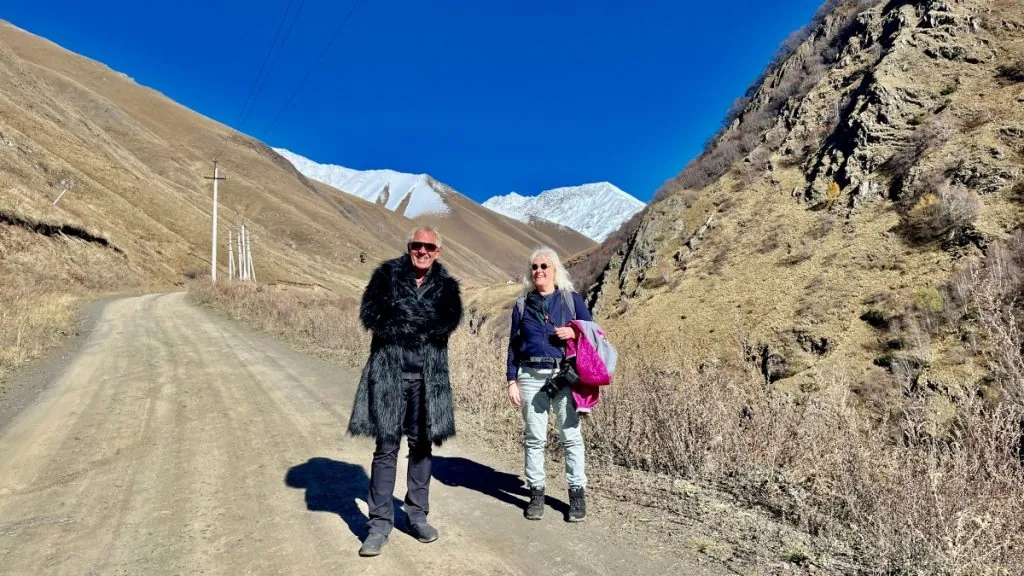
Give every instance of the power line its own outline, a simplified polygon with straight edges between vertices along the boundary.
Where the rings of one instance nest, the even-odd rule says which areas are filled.
[[[235,126],[236,131],[242,132],[243,124],[251,108],[257,89],[260,85],[260,80],[267,69],[267,65],[272,55],[280,37],[283,28],[291,9],[294,0],[289,0],[285,12],[280,19],[277,29],[262,62],[244,103]],[[217,149],[213,156],[214,159],[218,159],[224,152],[229,144],[226,138]]]
[[[331,38],[295,89],[269,125],[261,135],[261,139],[265,138],[301,90],[305,83],[322,60],[338,37],[357,7],[360,0],[355,0],[352,6],[333,34]]]
[[[260,66],[252,87],[251,87],[241,111],[238,123],[239,129],[246,116],[254,97],[255,92],[264,71],[276,45],[294,0],[289,0],[285,13],[281,18],[271,44]]]
[[[285,34],[278,50],[273,56],[267,69],[266,74],[261,81],[257,79],[258,85],[255,90],[250,109],[254,106],[265,86],[275,65],[284,49],[292,31],[296,23],[300,16],[306,0],[301,0],[294,16]],[[241,120],[239,124],[241,128]]]

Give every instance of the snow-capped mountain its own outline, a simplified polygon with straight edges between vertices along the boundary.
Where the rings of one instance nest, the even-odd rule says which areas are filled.
[[[610,183],[603,182],[548,190],[535,197],[528,197],[513,193],[492,198],[482,205],[488,209],[526,224],[534,224],[543,221],[563,226],[599,242],[642,208],[644,204]],[[426,174],[409,174],[386,169],[361,171],[337,165],[319,163],[282,148],[273,150],[289,161],[303,175],[345,192],[384,206],[409,218],[415,218],[426,215],[451,215],[452,207],[446,199],[457,192]]]
[[[529,222],[531,218],[540,218],[568,227],[598,242],[602,241],[636,213],[643,209],[644,203],[608,182],[601,182],[547,190],[536,196],[524,196],[514,192],[487,200],[482,206],[522,222]]]
[[[406,218],[414,218],[428,214],[447,214],[451,211],[442,194],[450,193],[451,189],[441,184],[426,174],[409,174],[386,169],[360,171],[337,165],[321,164],[282,148],[273,148],[276,152],[292,163],[301,174],[345,192],[372,202],[385,205],[390,211],[400,211]]]

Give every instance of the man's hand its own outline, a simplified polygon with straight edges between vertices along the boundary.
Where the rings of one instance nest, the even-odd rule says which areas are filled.
[[[555,335],[559,338],[564,341],[572,340],[575,336],[574,330],[570,327],[561,327],[555,329]]]
[[[508,388],[507,392],[509,400],[513,405],[517,407],[521,407],[522,402],[521,401],[520,389],[516,380],[508,381]]]

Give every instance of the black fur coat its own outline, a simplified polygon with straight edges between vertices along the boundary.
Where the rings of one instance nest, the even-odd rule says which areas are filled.
[[[372,332],[371,353],[362,373],[348,427],[350,434],[397,441],[401,438],[404,409],[402,398],[403,347],[423,345],[427,437],[438,446],[456,433],[448,362],[448,338],[462,319],[462,305],[459,284],[439,262],[434,262],[424,281],[427,285],[421,296],[417,298],[414,274],[409,255],[383,262],[375,271],[362,297],[360,317],[364,327]]]

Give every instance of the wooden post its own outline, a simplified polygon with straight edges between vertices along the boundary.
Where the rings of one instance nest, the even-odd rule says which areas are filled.
[[[218,184],[220,180],[225,180],[226,178],[219,176],[218,162],[214,159],[214,174],[212,177],[208,176],[204,178],[213,180],[213,196],[212,219],[211,248],[211,281],[216,283],[217,265],[217,235],[218,213]]]

